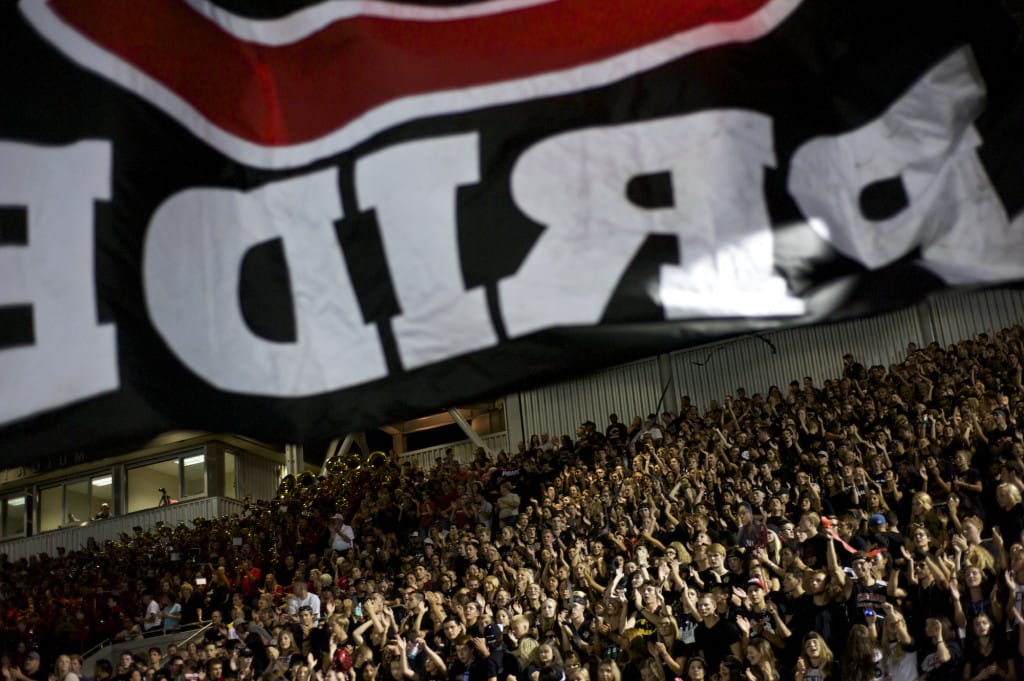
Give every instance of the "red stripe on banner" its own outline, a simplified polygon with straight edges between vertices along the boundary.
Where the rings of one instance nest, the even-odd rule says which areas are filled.
[[[769,0],[645,0],[633,3],[562,0],[490,15],[439,21],[411,20],[363,16],[337,20],[297,42],[276,47],[239,40],[180,0],[49,0],[50,8],[75,30],[172,90],[216,125],[245,140],[267,146],[291,145],[318,139],[380,105],[405,96],[468,87],[566,69],[606,58],[702,25],[739,20],[763,7]]]

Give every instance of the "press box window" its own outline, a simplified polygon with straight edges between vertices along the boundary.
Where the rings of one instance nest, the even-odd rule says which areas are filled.
[[[2,502],[3,532],[3,537],[13,537],[25,534],[26,514],[26,500],[24,496],[22,496],[4,498]]]
[[[171,459],[129,469],[127,473],[127,512],[132,512],[174,503],[183,499],[206,496],[206,461],[204,451],[200,449],[189,452]]]

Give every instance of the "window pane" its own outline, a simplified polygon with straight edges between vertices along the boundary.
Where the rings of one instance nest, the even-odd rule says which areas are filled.
[[[224,451],[224,488],[222,493],[224,497],[238,499],[236,478],[237,464],[237,456],[234,452]]]
[[[201,453],[197,454],[189,455],[182,458],[183,473],[183,489],[182,497],[188,497],[206,494],[205,479],[206,466],[205,465],[205,455]]]
[[[108,475],[98,476],[91,479],[91,507],[90,518],[94,518],[100,511],[101,504],[107,503],[112,512],[113,507],[112,498],[113,487],[112,482],[112,475]]]
[[[62,498],[63,486],[55,486],[40,490],[39,527],[39,531],[46,531],[58,529],[62,522],[63,515]]]
[[[64,522],[69,523],[81,522],[90,518],[89,489],[89,480],[83,480],[65,484],[65,515]]]
[[[25,529],[25,498],[22,496],[9,498],[4,501],[5,511],[4,517],[3,536],[8,537],[23,534]]]
[[[127,513],[159,506],[162,494],[161,488],[166,489],[170,499],[178,499],[179,475],[179,463],[177,459],[173,459],[135,468],[129,469],[127,473]]]

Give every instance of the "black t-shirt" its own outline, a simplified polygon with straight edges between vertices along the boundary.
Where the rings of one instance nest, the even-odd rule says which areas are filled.
[[[814,614],[815,630],[819,632],[833,650],[841,649],[845,643],[849,627],[845,604],[841,602],[830,602],[824,605],[812,605],[812,610]]]
[[[679,641],[683,646],[683,652],[687,658],[694,656],[698,651],[696,640],[696,632],[700,624],[689,613],[684,613],[676,616],[679,632]]]
[[[938,654],[935,646],[929,639],[918,649],[918,663],[920,675],[928,681],[961,681],[964,660],[962,648],[958,642],[954,641],[947,642],[947,647],[952,658],[944,664],[938,664],[937,659]]]
[[[198,621],[198,611],[203,605],[204,599],[202,595],[197,592],[193,592],[189,599],[182,604],[181,618],[180,623],[183,626],[188,624],[192,624]]]
[[[24,665],[22,665],[22,673],[35,681],[47,681],[49,677],[49,674],[41,663],[39,667],[35,672],[30,674],[24,669]]]
[[[827,546],[826,542],[830,540],[822,534],[819,533],[814,536],[804,541],[800,546],[800,556],[805,565],[813,569],[823,568],[826,564],[827,560]]]
[[[1016,538],[1021,536],[1021,533],[1024,528],[1024,504],[1019,503],[1008,510],[1003,510],[1001,507],[996,509],[991,518],[991,526],[998,526],[1003,537],[1011,537]]]
[[[475,658],[470,664],[468,668],[468,677],[466,681],[486,681],[489,679],[498,677],[500,670],[500,662],[493,654],[485,658]]]
[[[961,500],[959,512],[961,517],[970,513],[985,513],[981,499],[981,493],[968,490],[958,487],[954,487],[954,491],[958,494]],[[969,468],[965,471],[955,470],[951,475],[953,480],[958,479],[966,483],[974,485],[983,481],[980,472],[974,468]]]
[[[739,631],[734,623],[725,619],[720,619],[711,629],[702,622],[696,629],[696,640],[698,649],[702,651],[709,669],[717,669],[721,661],[727,656],[731,654],[731,646],[740,641]]]
[[[676,640],[672,645],[668,651],[671,658],[675,659],[688,657],[687,648],[688,648],[681,640]],[[674,671],[666,664],[662,661],[662,665],[665,677],[665,681],[674,681],[675,678],[678,678]]]
[[[621,421],[613,424],[609,424],[606,429],[605,434],[607,439],[616,442],[625,442],[627,435],[627,427]]]
[[[766,607],[762,610],[756,612],[745,608],[740,612],[750,621],[750,634],[751,638],[763,635],[763,632],[775,633],[775,624],[774,619],[769,609]]]
[[[709,590],[714,585],[718,583],[729,585],[737,583],[735,576],[728,570],[721,576],[720,581],[714,574],[710,568],[699,573],[700,580],[703,582],[705,590]]]
[[[794,617],[789,624],[792,634],[789,640],[799,642],[809,631],[816,631],[824,638],[829,647],[834,650],[842,648],[848,628],[845,607],[845,603],[830,602],[824,605],[817,605],[810,594],[804,594],[794,605]]]
[[[1004,678],[1013,662],[1015,655],[1015,646],[1009,645],[1006,641],[995,634],[992,638],[993,644],[992,650],[987,654],[980,653],[974,646],[969,645],[964,653],[965,662],[971,666],[971,675],[976,675],[984,668],[994,663],[1003,674]],[[997,673],[996,678],[1001,678]]]
[[[468,670],[467,666],[457,659],[448,664],[448,677],[449,681],[468,681]],[[359,678],[361,678],[362,674],[359,674]]]
[[[847,602],[847,611],[850,624],[868,624],[864,615],[865,609],[870,609],[882,616],[882,607],[887,601],[887,587],[883,582],[877,582],[873,585],[868,587],[859,582],[854,582],[851,595]]]

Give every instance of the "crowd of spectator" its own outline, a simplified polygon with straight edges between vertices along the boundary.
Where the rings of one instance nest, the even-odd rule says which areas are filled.
[[[1024,654],[1024,445],[1023,328],[1017,326],[943,348],[909,346],[903,362],[866,368],[847,354],[842,375],[818,383],[811,377],[752,395],[742,388],[701,410],[684,397],[678,409],[626,422],[611,414],[604,428],[587,419],[574,433],[552,438],[543,432],[494,457],[480,450],[470,464],[442,458],[428,471],[398,460],[335,467],[330,475],[298,482],[277,500],[252,502],[236,518],[198,519],[191,526],[140,528],[120,542],[0,565],[0,613],[4,642],[3,681],[502,681],[693,681],[1018,679]],[[105,639],[138,642],[134,651],[83,669],[82,652]],[[147,648],[147,635],[180,631],[178,643]]]

